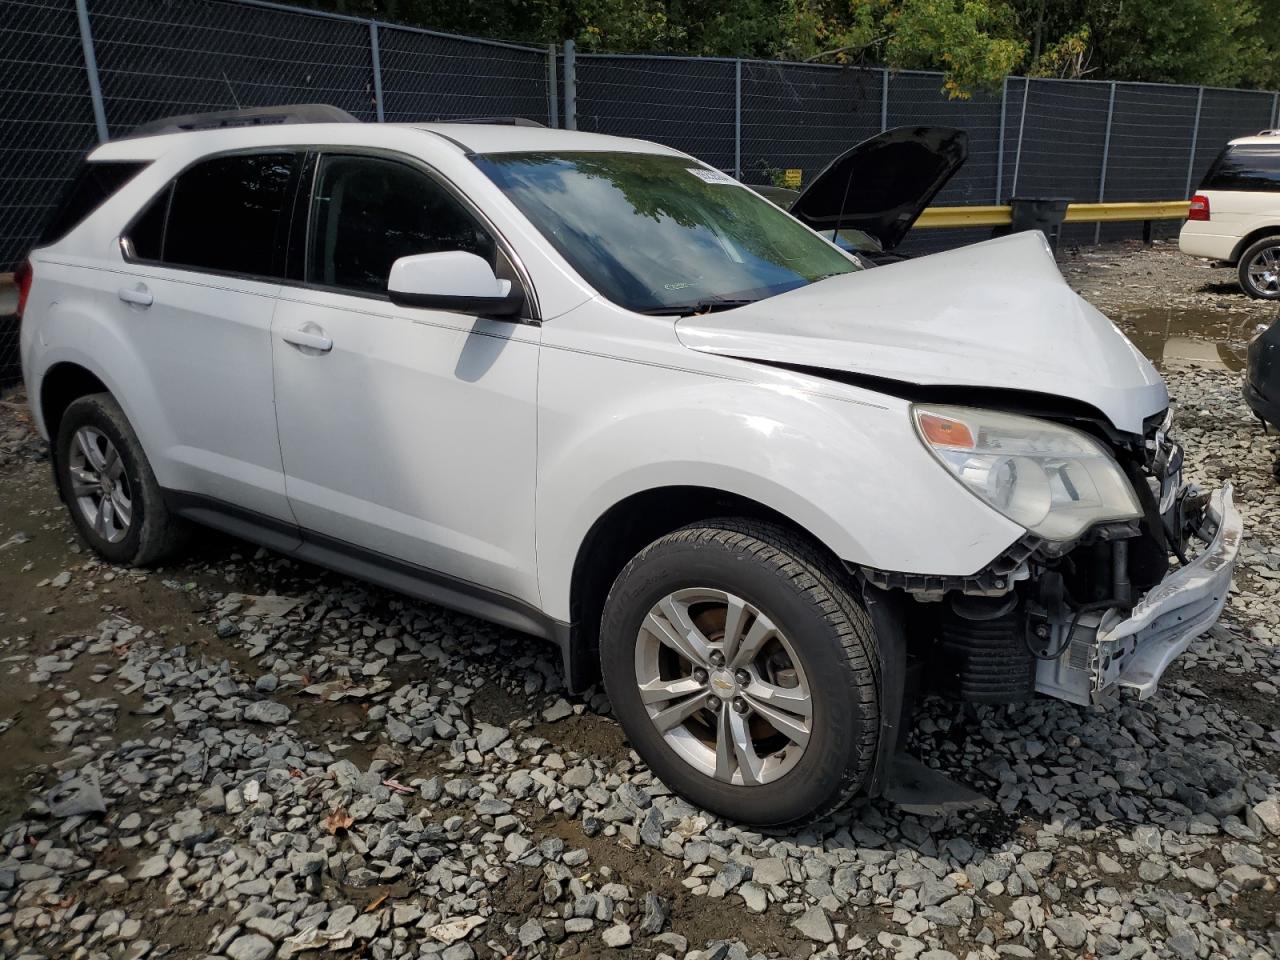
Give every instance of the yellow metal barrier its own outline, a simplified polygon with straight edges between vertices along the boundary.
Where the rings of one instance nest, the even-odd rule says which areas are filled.
[[[1011,206],[963,206],[929,207],[923,211],[914,226],[920,228],[964,227],[1009,225],[1011,221]]]
[[[1156,202],[1082,203],[1074,203],[1069,205],[1064,222],[1104,222],[1185,219],[1189,211],[1190,201],[1162,201]]]
[[[1189,201],[1159,201],[1153,202],[1071,203],[1064,218],[1067,223],[1092,222],[1149,221],[1155,220],[1185,219],[1189,209]],[[938,228],[1002,226],[1011,224],[1011,207],[1007,205],[955,206],[925,208],[915,225],[916,228]]]

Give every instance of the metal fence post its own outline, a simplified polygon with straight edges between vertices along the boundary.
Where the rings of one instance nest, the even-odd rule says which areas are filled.
[[[741,159],[742,133],[742,60],[738,58],[735,62],[735,136],[734,159],[734,177],[740,180],[742,176]]]
[[[559,127],[559,88],[557,70],[557,50],[555,44],[548,44],[547,55],[548,90],[548,100],[550,125],[553,129]]]
[[[109,139],[109,135],[99,78],[95,52],[86,0],[76,0],[76,8],[83,54],[96,129],[99,142],[104,142]]]
[[[1001,107],[998,136],[998,146],[996,162],[996,182],[994,196],[994,203],[999,205],[1003,188],[1004,158],[1008,84],[1009,79],[1007,75],[1002,82]]]
[[[1010,197],[1016,196],[1020,169],[1020,163],[1023,141],[1028,97],[1030,82],[1030,78],[1023,77],[1024,89],[1022,101],[1017,144],[1015,154],[1015,164]]]
[[[564,125],[566,129],[577,130],[576,103],[576,78],[575,45],[573,39],[566,39],[564,43]]]
[[[1192,180],[1195,165],[1198,136],[1204,93],[1204,87],[1200,86],[1198,93],[1194,124],[1192,133],[1186,180],[1186,185],[1183,196],[1190,197]]]
[[[881,118],[880,129],[882,133],[888,129],[889,80],[889,72],[888,68],[882,68]]]
[[[1113,80],[1110,84],[1108,110],[1104,138],[1102,162],[1100,171],[1098,197],[1097,202],[1101,203],[1105,201],[1105,189],[1109,157],[1109,152],[1117,84]],[[1095,235],[1094,244],[1098,245],[1100,241],[1101,221],[1095,225]]]
[[[379,29],[377,21],[370,21],[369,25],[370,33],[370,45],[376,116],[377,122],[385,122],[379,40]]]
[[[1273,95],[1273,106],[1271,128],[1274,129],[1280,126],[1280,91]]]

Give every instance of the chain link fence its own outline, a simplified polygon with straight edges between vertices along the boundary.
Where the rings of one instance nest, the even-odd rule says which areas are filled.
[[[756,184],[779,182],[792,170],[806,183],[834,157],[862,139],[898,125],[935,124],[964,128],[970,135],[970,159],[935,202],[942,204],[991,204],[1015,195],[1067,197],[1079,201],[1185,198],[1226,140],[1278,124],[1276,93],[1146,84],[1009,78],[998,91],[980,91],[964,101],[947,99],[937,73],[732,59],[585,54],[468,38],[256,0],[0,0],[0,272],[12,269],[33,242],[79,158],[95,143],[166,115],[286,103],[330,102],[366,121],[403,121],[513,115],[547,124],[660,141]],[[921,232],[910,241],[916,248],[952,245],[982,236],[974,231]],[[1122,225],[1071,225],[1067,238],[1080,243],[1133,232]]]

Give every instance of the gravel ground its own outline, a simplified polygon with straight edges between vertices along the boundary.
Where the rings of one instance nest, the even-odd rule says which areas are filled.
[[[1014,708],[965,710],[933,698],[921,706],[911,748],[924,760],[991,799],[990,807],[927,818],[881,802],[861,803],[817,829],[768,836],[718,821],[671,795],[630,752],[601,695],[568,698],[549,648],[498,628],[344,579],[213,534],[203,534],[181,566],[144,572],[100,564],[78,545],[49,480],[46,459],[15,396],[0,409],[0,955],[21,958],[270,957],[638,957],[859,956],[929,960],[971,957],[1271,957],[1280,953],[1280,535],[1280,491],[1270,473],[1277,445],[1263,437],[1239,399],[1237,374],[1195,367],[1169,372],[1195,480],[1234,480],[1249,534],[1226,617],[1173,668],[1156,699],[1107,712],[1046,700]],[[1167,246],[1143,252],[1130,247],[1063,255],[1070,281],[1126,323],[1200,309],[1227,331],[1270,314]]]

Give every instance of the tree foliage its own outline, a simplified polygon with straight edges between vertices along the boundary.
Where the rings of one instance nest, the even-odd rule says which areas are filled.
[[[1093,78],[1267,88],[1280,81],[1280,22],[1276,18],[1272,0],[1045,0],[1021,0],[1018,16],[1023,29],[1033,31],[1039,21],[1046,41],[1041,57],[1028,65],[1034,75],[1087,75]]]
[[[313,5],[460,33],[536,43],[555,43],[572,38],[582,51],[651,52],[789,59],[943,70],[945,89],[955,98],[998,85],[1008,73],[1267,88],[1280,87],[1280,0],[324,0],[310,0]]]

